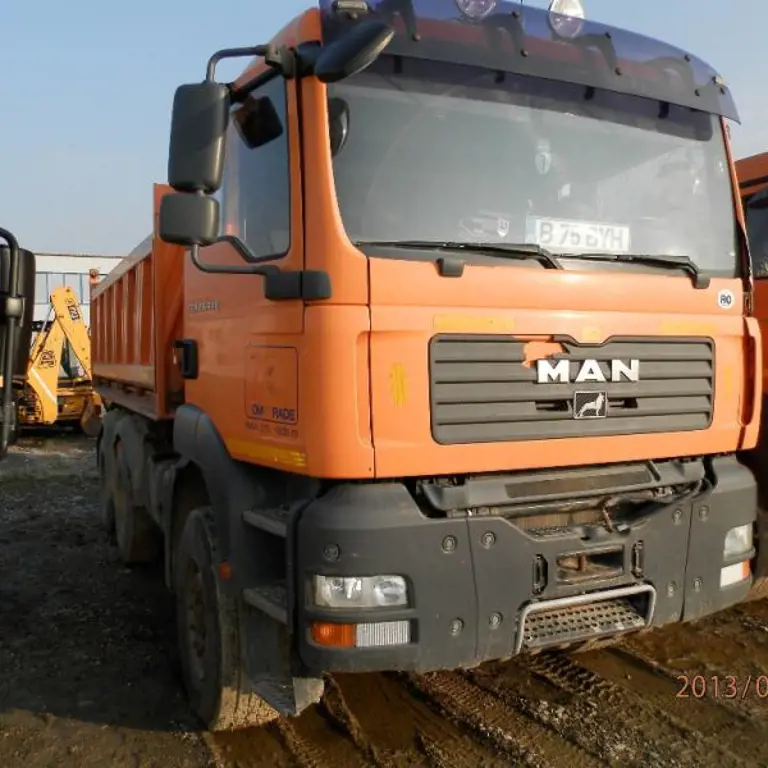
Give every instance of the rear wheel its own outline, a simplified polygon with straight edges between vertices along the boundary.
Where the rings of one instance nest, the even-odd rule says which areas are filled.
[[[103,527],[111,544],[116,544],[115,529],[115,507],[112,492],[112,481],[109,474],[109,464],[102,455],[100,459],[100,492],[99,515]]]
[[[210,731],[233,730],[261,726],[278,718],[280,714],[257,695],[247,690],[247,680],[242,667],[241,638],[239,606],[236,600],[221,590],[216,573],[218,544],[213,514],[209,506],[194,509],[187,519],[174,560],[174,589],[176,597],[178,638],[184,682],[192,708]]]
[[[154,562],[161,556],[161,539],[159,531],[145,508],[136,504],[134,500],[128,465],[124,455],[122,443],[118,441],[115,447],[114,468],[111,480],[111,501],[114,519],[115,539],[121,559],[128,565]]]

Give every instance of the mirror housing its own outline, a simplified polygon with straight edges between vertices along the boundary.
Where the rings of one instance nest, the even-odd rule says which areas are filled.
[[[363,71],[372,64],[389,44],[394,36],[395,31],[390,25],[380,21],[372,20],[361,23],[327,47],[321,50],[314,65],[314,74],[322,83],[331,83],[339,81]]]
[[[168,165],[168,183],[178,192],[192,192],[201,191],[209,195],[221,187],[224,161],[224,146],[230,106],[230,91],[226,85],[210,81],[181,85],[176,90],[173,103]]]
[[[187,247],[198,246],[208,246],[218,240],[220,211],[218,199],[200,194],[170,193],[162,198],[159,209],[158,235],[165,242]]]

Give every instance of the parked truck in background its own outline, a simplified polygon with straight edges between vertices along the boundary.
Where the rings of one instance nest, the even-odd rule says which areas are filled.
[[[768,392],[768,371],[766,367],[766,345],[768,337],[768,152],[740,158],[735,164],[738,183],[744,214],[754,282],[754,292],[752,313],[760,325],[763,355],[763,367],[760,374],[763,405],[758,445],[744,454],[743,461],[751,467],[758,481],[758,497],[759,501],[756,545],[756,558],[753,565],[755,583],[750,593],[750,598],[762,598],[768,595],[768,482],[768,426],[766,422],[768,411],[765,407],[765,397]]]
[[[494,0],[322,0],[289,23],[268,45],[220,51],[211,58],[205,82],[181,86],[174,97],[167,185],[154,185],[154,230],[141,245],[93,289],[91,311],[94,384],[106,407],[98,443],[103,519],[126,564],[164,558],[167,585],[176,595],[180,650],[187,689],[195,710],[210,729],[246,727],[300,711],[321,697],[326,672],[452,669],[550,648],[568,648],[710,614],[744,599],[751,586],[757,481],[737,455],[755,446],[761,413],[759,328],[748,312],[752,283],[726,122],[738,116],[727,84],[702,60],[659,41],[579,18]],[[254,59],[234,84],[215,82],[216,63],[237,55]]]
[[[4,243],[0,248],[0,393],[0,460],[6,457],[9,445],[15,441],[18,427],[16,405],[17,396],[26,381],[27,359],[31,342],[35,285],[35,254],[20,247],[17,238],[8,230],[0,228],[0,242]]]

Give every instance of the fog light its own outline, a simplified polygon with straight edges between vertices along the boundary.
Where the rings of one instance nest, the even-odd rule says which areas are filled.
[[[733,528],[727,532],[724,544],[724,559],[728,559],[750,551],[753,545],[753,528],[751,523]]]
[[[722,588],[742,582],[749,577],[751,572],[749,561],[745,561],[721,568],[720,587]]]
[[[371,608],[407,606],[408,600],[406,581],[402,576],[380,575],[365,577],[344,577],[315,575],[313,580],[314,586],[314,601],[317,606],[329,608]]]

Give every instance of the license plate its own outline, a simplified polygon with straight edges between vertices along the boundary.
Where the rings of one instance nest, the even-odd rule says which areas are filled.
[[[614,224],[596,223],[572,220],[541,218],[529,219],[528,240],[549,249],[577,252],[596,252],[627,253],[630,248],[630,227]]]

